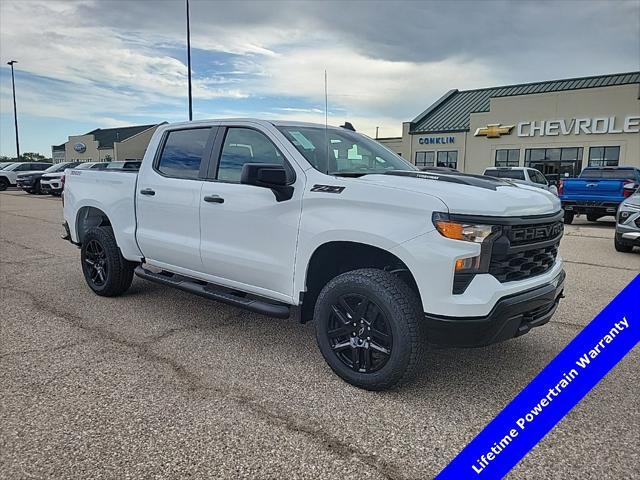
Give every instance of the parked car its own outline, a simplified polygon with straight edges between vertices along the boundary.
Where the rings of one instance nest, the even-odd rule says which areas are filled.
[[[634,246],[640,247],[640,188],[637,191],[621,203],[618,209],[616,217],[616,226],[614,244],[616,250],[620,252],[631,252]]]
[[[565,212],[565,223],[572,224],[575,214],[586,214],[589,221],[595,221],[603,216],[615,214],[620,204],[640,186],[640,169],[633,167],[588,167],[583,170],[578,178],[566,178],[561,181],[559,192],[563,208]]]
[[[40,189],[42,193],[48,193],[55,196],[61,195],[64,185],[63,177],[65,176],[64,169],[53,173],[47,173],[43,174],[40,180]],[[104,169],[109,164],[106,162],[81,162],[73,169]]]
[[[108,163],[105,169],[112,170],[132,170],[136,171],[140,168],[142,161],[134,161],[130,160],[128,161],[116,161]]]
[[[38,194],[42,193],[41,186],[41,180],[43,175],[53,173],[62,173],[65,169],[74,167],[80,164],[79,160],[74,162],[65,162],[54,164],[45,170],[32,172],[21,173],[17,175],[16,184],[19,188],[31,194]]]
[[[487,345],[519,336],[549,321],[563,293],[564,271],[558,248],[563,229],[560,199],[541,190],[514,185],[495,178],[472,175],[423,172],[368,137],[346,129],[313,124],[242,119],[191,122],[160,126],[152,137],[138,173],[119,170],[70,170],[64,188],[65,237],[81,248],[80,263],[87,285],[99,296],[115,296],[126,292],[134,276],[264,314],[284,318],[294,311],[302,322],[314,320],[319,350],[335,373],[351,384],[370,390],[392,389],[415,374],[427,339],[435,343],[463,346]]]
[[[520,183],[530,185],[547,190],[557,195],[558,191],[557,187],[549,182],[542,172],[536,169],[528,167],[489,167],[484,171],[484,175],[498,178],[507,179],[516,183]]]
[[[10,186],[16,186],[16,183],[18,174],[36,172],[40,172],[48,168],[53,164],[42,162],[17,162],[5,167],[4,169],[0,170],[0,191],[4,191]]]
[[[2,170],[7,167],[17,162],[0,162],[0,170]]]

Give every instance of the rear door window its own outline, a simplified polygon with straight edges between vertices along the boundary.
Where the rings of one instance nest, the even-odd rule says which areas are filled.
[[[194,129],[190,129],[170,131],[167,137],[160,157],[156,168],[159,172],[166,176],[177,178],[190,179],[198,179],[202,160],[206,154],[205,151],[211,132],[211,128],[198,128]]]

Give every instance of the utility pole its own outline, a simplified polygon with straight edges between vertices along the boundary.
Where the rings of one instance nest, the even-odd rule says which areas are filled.
[[[379,128],[380,127],[376,126],[376,133],[375,138],[378,139],[378,134]]]
[[[189,121],[193,121],[192,100],[192,88],[191,65],[191,53],[190,30],[190,17],[189,0],[186,0],[186,11],[187,33],[187,52],[188,74],[188,91],[189,113]]]
[[[18,131],[17,111],[16,104],[15,84],[14,73],[14,64],[19,62],[12,60],[6,63],[11,66],[12,85],[13,91],[13,96],[14,118],[15,131],[16,149],[17,156],[16,161],[20,161],[19,132]]]

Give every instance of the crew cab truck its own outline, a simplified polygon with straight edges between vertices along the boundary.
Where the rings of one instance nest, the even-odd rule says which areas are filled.
[[[619,205],[627,198],[633,194],[640,185],[640,169],[633,167],[588,167],[583,169],[578,178],[566,178],[561,181],[559,193],[565,214],[565,223],[571,224],[576,214],[586,214],[588,221],[596,221],[601,217],[609,215],[615,215]]]
[[[426,342],[460,346],[482,346],[514,337],[550,320],[563,293],[564,273],[558,247],[563,232],[562,211],[557,196],[537,188],[507,183],[499,179],[464,174],[422,172],[370,138],[348,129],[311,124],[242,119],[192,122],[161,126],[151,139],[139,172],[67,170],[64,193],[65,237],[80,247],[81,267],[89,287],[100,296],[120,295],[128,289],[134,276],[275,317],[297,316],[303,322],[314,321],[318,347],[329,365],[341,378],[358,387],[374,390],[393,388],[410,379],[419,369]]]

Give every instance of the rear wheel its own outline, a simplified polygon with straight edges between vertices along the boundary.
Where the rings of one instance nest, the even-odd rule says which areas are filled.
[[[570,224],[573,222],[575,214],[571,211],[565,211],[564,214],[564,223],[566,224]]]
[[[614,246],[616,250],[616,251],[621,252],[628,253],[632,252],[633,248],[633,245],[628,243],[624,242],[620,234],[616,233],[615,235],[614,242]]]
[[[412,379],[415,375],[423,355],[425,346],[423,313],[418,297],[400,278],[388,272],[376,269],[361,269],[342,274],[334,278],[322,289],[316,304],[314,318],[317,341],[322,355],[336,374],[352,385],[369,390],[381,390],[394,388]]]
[[[136,264],[127,260],[123,257],[117,244],[112,229],[108,227],[94,227],[87,231],[84,237],[81,249],[81,256],[82,268],[87,284],[97,294],[103,296],[117,296],[127,291],[132,282],[134,270]]]

